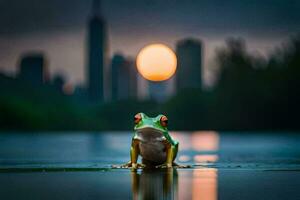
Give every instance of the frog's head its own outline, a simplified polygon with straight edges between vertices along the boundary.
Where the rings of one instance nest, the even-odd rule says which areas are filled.
[[[135,125],[134,130],[137,132],[144,132],[161,133],[161,134],[169,132],[168,131],[167,126],[168,124],[168,120],[166,116],[161,114],[158,115],[158,116],[151,118],[153,117],[149,117],[145,114],[143,113],[139,113],[135,115],[134,120]]]

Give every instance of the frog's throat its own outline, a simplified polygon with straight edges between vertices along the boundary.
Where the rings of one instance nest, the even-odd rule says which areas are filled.
[[[135,129],[135,134],[134,138],[144,142],[155,141],[163,141],[167,140],[167,138],[166,133],[157,128],[151,127],[152,126],[149,126],[145,127],[140,127]]]
[[[143,125],[143,126],[135,128],[134,127],[134,131],[139,132],[155,132],[160,133],[164,135],[167,133],[167,130],[161,129],[160,128],[149,125]]]

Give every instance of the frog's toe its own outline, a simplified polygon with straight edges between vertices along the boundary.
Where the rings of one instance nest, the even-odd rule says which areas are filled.
[[[146,165],[144,164],[138,163],[137,166],[137,168],[142,169],[146,167]]]
[[[190,168],[193,166],[189,165],[182,165],[175,162],[173,162],[173,166],[176,168]]]
[[[171,164],[163,163],[165,164],[158,165],[154,168],[162,168],[160,169],[168,168],[172,168],[172,164]]]
[[[179,168],[192,168],[192,166],[190,165],[178,165],[178,164],[174,167]]]

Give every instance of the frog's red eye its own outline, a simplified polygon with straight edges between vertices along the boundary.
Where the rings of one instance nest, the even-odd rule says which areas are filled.
[[[135,115],[134,118],[134,123],[137,124],[141,121],[142,117],[140,113],[139,113]]]
[[[167,127],[168,123],[168,118],[166,116],[162,116],[160,119],[160,122],[163,127]]]

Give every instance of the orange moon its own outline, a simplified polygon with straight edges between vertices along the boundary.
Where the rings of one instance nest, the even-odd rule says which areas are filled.
[[[174,74],[176,70],[177,64],[177,59],[175,54],[170,48],[165,45],[161,44],[152,44],[147,46],[142,49],[141,50],[138,55],[136,61],[138,72],[146,79],[152,81],[163,81],[168,79],[172,77]]]

